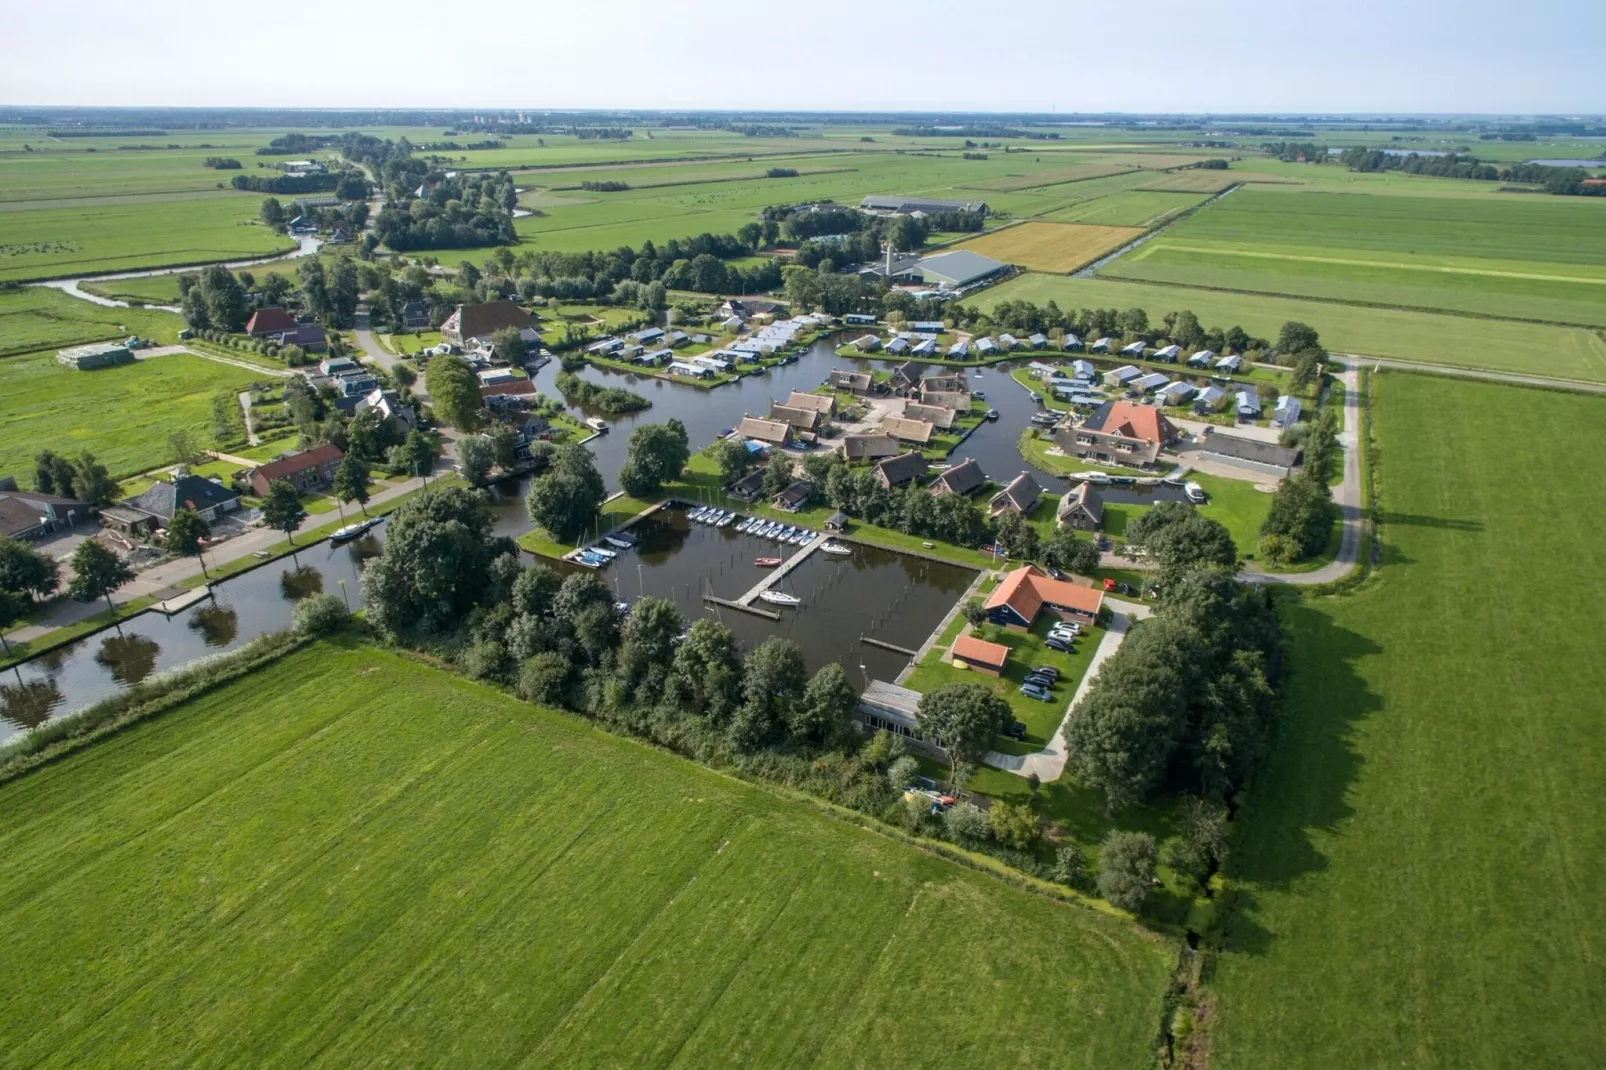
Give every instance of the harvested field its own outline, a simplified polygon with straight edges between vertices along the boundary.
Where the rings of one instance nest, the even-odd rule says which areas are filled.
[[[959,247],[1032,270],[1055,273],[1071,272],[1144,233],[1143,228],[1069,223],[1027,222],[970,240]]]

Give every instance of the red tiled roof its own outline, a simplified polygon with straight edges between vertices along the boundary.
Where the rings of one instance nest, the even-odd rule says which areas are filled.
[[[277,333],[296,329],[297,323],[294,316],[281,307],[267,307],[259,310],[253,314],[246,326],[246,333],[251,336]]]
[[[1000,669],[1005,665],[1009,652],[1009,647],[987,641],[968,635],[963,635],[955,639],[951,649],[953,656],[967,661]]]
[[[1156,407],[1123,401],[1115,401],[1101,428],[1104,433],[1120,435],[1153,443],[1164,443],[1175,437],[1175,428]]]
[[[521,377],[505,382],[480,386],[479,391],[483,397],[489,397],[495,395],[528,395],[538,393],[533,381],[527,378]]]
[[[342,460],[344,453],[334,444],[322,444],[308,450],[292,454],[264,465],[254,470],[253,475],[259,475],[270,481],[329,462]]]
[[[1102,606],[1103,592],[1066,581],[1054,580],[1038,572],[1033,566],[1028,565],[1011,572],[992,593],[984,605],[989,610],[1007,605],[1028,622],[1034,620],[1042,605],[1046,603],[1096,615]]]

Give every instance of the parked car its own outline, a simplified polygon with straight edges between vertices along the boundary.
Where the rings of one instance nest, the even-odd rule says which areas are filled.
[[[1023,684],[1019,690],[1019,693],[1027,697],[1035,699],[1039,701],[1050,702],[1054,700],[1052,694],[1040,687],[1030,684]]]
[[[1037,666],[1030,670],[1031,674],[1048,676],[1052,679],[1057,681],[1061,674],[1057,668],[1052,666]]]
[[[1055,682],[1049,677],[1034,675],[1028,675],[1025,679],[1025,683],[1040,687],[1045,690],[1052,690]]]
[[[1061,653],[1070,654],[1074,653],[1074,648],[1072,644],[1069,640],[1056,637],[1050,637],[1045,643],[1046,647]]]
[[[1025,723],[1017,720],[1011,722],[1011,724],[1004,729],[1003,734],[1009,738],[1019,740],[1024,740],[1027,733],[1027,727]]]

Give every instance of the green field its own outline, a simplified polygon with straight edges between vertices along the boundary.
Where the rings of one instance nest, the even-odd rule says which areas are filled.
[[[1179,213],[1204,201],[1207,195],[1183,192],[1158,192],[1133,190],[1115,193],[1053,212],[1044,218],[1053,221],[1122,226],[1154,226]]]
[[[235,257],[267,255],[293,247],[293,243],[256,222],[261,196],[241,193],[234,196],[69,208],[48,208],[0,213],[0,281],[36,279],[223,260]]]
[[[1096,307],[1145,307],[1152,321],[1170,310],[1192,309],[1207,326],[1242,325],[1249,333],[1274,340],[1282,323],[1292,319],[1307,322],[1320,332],[1322,343],[1332,352],[1597,382],[1606,381],[1606,342],[1595,331],[1433,313],[1371,308],[1326,302],[1097,279],[1027,274],[985,291],[970,300],[984,309],[1004,300],[1026,300],[1042,305],[1053,299],[1063,308]]]
[[[1396,196],[1317,192],[1298,188],[1248,188],[1236,191],[1100,272],[1108,277],[1462,312],[1571,324],[1606,325],[1606,205],[1593,198],[1489,195],[1479,198],[1460,196]]]
[[[9,1062],[85,1064],[255,1063],[266,1053],[296,1064],[883,1065],[910,1063],[1136,1066],[1147,1060],[1171,959],[1163,944],[1114,918],[1027,893],[703,769],[378,650],[323,644],[0,788],[0,947],[7,962],[29,965],[0,975],[0,1025]]]
[[[121,340],[132,334],[148,339],[171,343],[176,340],[182,321],[172,314],[155,311],[101,306],[45,287],[0,289],[0,358],[55,347],[65,347],[103,340]]]
[[[167,462],[168,437],[176,431],[188,431],[193,445],[207,444],[211,398],[223,389],[237,391],[265,376],[182,353],[95,371],[77,371],[56,363],[54,352],[6,358],[0,365],[3,399],[0,403],[0,475],[17,474],[23,483],[30,483],[34,456],[43,449],[73,455],[89,449],[118,479]]]
[[[1343,598],[1289,604],[1286,621],[1292,646],[1282,725],[1240,828],[1231,872],[1246,894],[1241,918],[1229,925],[1217,979],[1221,1012],[1213,1064],[1224,1068],[1309,1065],[1315,1052],[1330,1065],[1588,1066],[1599,1062],[1606,970],[1595,951],[1606,932],[1606,900],[1600,894],[1606,833],[1599,797],[1606,786],[1606,743],[1598,720],[1606,667],[1596,648],[1606,626],[1603,565],[1593,535],[1606,520],[1606,499],[1553,483],[1596,443],[1606,399],[1391,373],[1377,379],[1375,411],[1380,447],[1382,570],[1366,588]],[[1497,425],[1543,426],[1545,435],[1492,436]]]

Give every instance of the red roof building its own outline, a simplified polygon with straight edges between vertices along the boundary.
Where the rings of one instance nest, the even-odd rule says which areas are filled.
[[[1009,573],[983,604],[991,622],[1019,631],[1027,631],[1045,606],[1061,616],[1087,623],[1095,622],[1102,607],[1104,592],[1067,581],[1054,580],[1028,565]]]
[[[956,638],[951,648],[951,657],[955,664],[994,676],[1000,675],[1007,661],[1009,648],[1001,644],[986,641],[970,635],[963,635]]]
[[[311,449],[285,456],[253,470],[249,478],[253,493],[259,497],[266,496],[270,484],[277,480],[288,480],[299,492],[306,493],[328,485],[343,458],[342,450],[331,444],[322,444]]]
[[[294,316],[282,307],[267,307],[259,310],[252,315],[246,326],[246,334],[251,337],[265,337],[295,331],[298,325]]]

